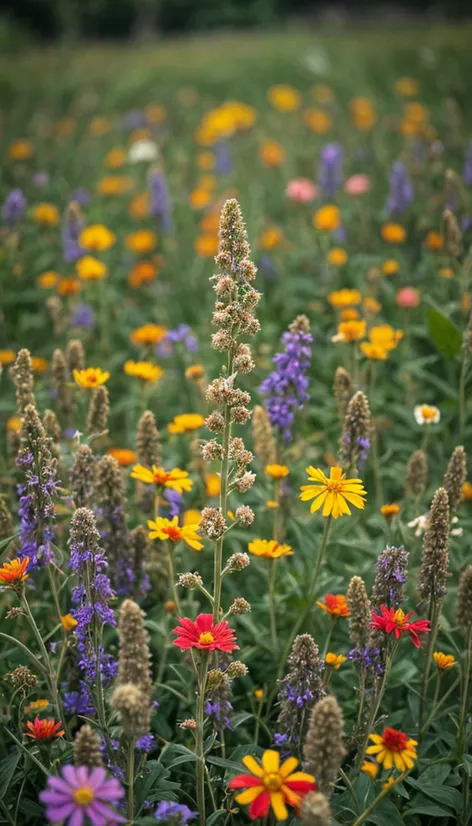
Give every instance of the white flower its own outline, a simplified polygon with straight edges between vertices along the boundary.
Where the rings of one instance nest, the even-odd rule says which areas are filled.
[[[133,164],[143,162],[151,162],[156,160],[159,156],[159,150],[157,145],[153,141],[146,139],[142,139],[133,143],[130,148],[128,154],[129,162]]]
[[[429,518],[429,513],[421,515],[416,518],[408,523],[408,527],[416,528],[415,535],[417,537],[421,536],[424,532],[428,524]]]
[[[414,415],[416,422],[420,425],[436,423],[440,422],[440,411],[437,407],[425,404],[421,405],[416,405],[414,409]]]
[[[451,529],[451,536],[457,536],[459,537],[463,535],[463,528],[459,527]],[[458,522],[458,517],[456,516],[455,515],[451,521],[451,524],[457,524]]]
[[[323,75],[325,76],[329,74],[331,70],[330,62],[326,51],[320,47],[315,47],[305,54],[303,61],[306,68],[315,75]]]

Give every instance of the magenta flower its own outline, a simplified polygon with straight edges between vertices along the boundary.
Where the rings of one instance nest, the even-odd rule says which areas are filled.
[[[115,826],[119,823],[126,823],[126,818],[119,814],[112,808],[124,795],[124,791],[119,782],[115,778],[107,779],[105,769],[101,768],[90,769],[84,766],[76,767],[72,765],[65,765],[62,771],[62,778],[55,776],[49,777],[47,789],[41,792],[39,796],[42,802],[46,804],[46,815],[49,822],[53,824],[62,824],[70,826],[84,826],[84,818],[88,817],[85,823],[94,826]]]

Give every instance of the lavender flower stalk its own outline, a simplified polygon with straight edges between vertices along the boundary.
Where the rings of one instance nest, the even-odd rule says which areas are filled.
[[[25,198],[21,189],[18,188],[11,191],[8,195],[2,207],[2,216],[3,220],[10,230],[13,229],[23,216],[28,206],[26,198]]]
[[[343,178],[342,170],[343,162],[343,149],[339,144],[333,143],[329,143],[324,146],[321,151],[321,160],[319,176],[319,182],[322,193],[325,198],[332,198],[341,186]]]
[[[131,548],[130,535],[127,522],[127,501],[124,495],[124,482],[119,464],[112,456],[106,455],[99,460],[96,467],[95,488],[96,499],[98,504],[98,522],[102,540],[108,560],[111,582],[118,592],[129,595],[133,589],[134,575],[131,557]]]
[[[309,381],[307,374],[311,361],[311,345],[313,341],[307,317],[302,315],[296,318],[282,338],[285,348],[284,352],[275,355],[273,361],[277,367],[260,386],[260,391],[265,398],[264,404],[272,425],[287,442],[292,441],[292,429],[296,412],[305,404],[309,397],[307,392]]]
[[[79,239],[81,233],[84,227],[84,222],[78,202],[74,201],[70,201],[67,207],[63,222],[62,231],[62,240],[63,256],[66,263],[71,264],[76,262],[85,254],[85,250],[80,246]]]
[[[276,745],[282,745],[286,743],[289,749],[300,749],[303,741],[305,728],[308,723],[308,713],[313,707],[324,695],[321,673],[322,662],[319,656],[319,649],[310,634],[297,635],[293,643],[292,649],[287,661],[290,670],[281,682],[279,693],[280,710],[278,720],[278,732],[275,736]]]
[[[160,167],[156,166],[151,169],[148,180],[148,186],[150,205],[150,214],[154,216],[159,220],[162,232],[170,232],[173,228],[172,210],[165,173]]]
[[[405,164],[401,161],[397,161],[393,163],[390,179],[390,191],[387,203],[387,211],[390,217],[401,215],[408,207],[413,200],[414,196],[413,187],[408,175]]]

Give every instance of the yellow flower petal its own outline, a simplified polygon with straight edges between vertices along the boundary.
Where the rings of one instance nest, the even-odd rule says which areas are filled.
[[[271,804],[273,811],[277,821],[282,821],[288,819],[288,810],[285,804],[285,800],[283,792],[279,791],[270,792],[270,796]]]
[[[262,764],[263,768],[266,773],[277,773],[279,769],[280,757],[278,752],[274,750],[269,749],[264,752],[262,756]]]
[[[260,786],[251,787],[244,791],[236,795],[235,799],[238,803],[245,804],[249,804],[261,794],[264,790],[264,786],[260,785]]]
[[[287,778],[294,770],[298,765],[299,761],[294,757],[290,757],[284,761],[281,766],[279,772],[283,778]]]
[[[263,770],[257,761],[254,757],[250,755],[246,755],[242,759],[243,764],[254,776],[262,778],[264,774]]]

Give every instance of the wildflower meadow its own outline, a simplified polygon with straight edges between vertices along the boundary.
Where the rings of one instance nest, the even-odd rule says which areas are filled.
[[[139,47],[103,45],[20,55],[14,66],[0,58],[0,87],[4,108],[0,136],[0,687],[0,822],[14,826],[153,826],[237,826],[245,824],[324,826],[471,824],[471,800],[472,496],[467,453],[472,449],[472,144],[470,28],[387,32],[226,35]]]

